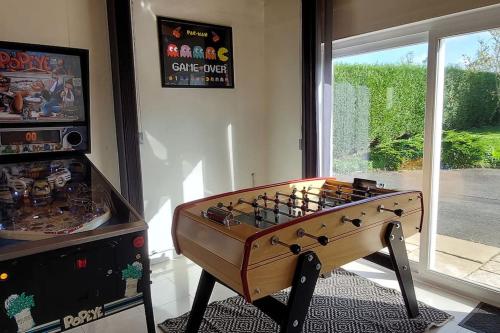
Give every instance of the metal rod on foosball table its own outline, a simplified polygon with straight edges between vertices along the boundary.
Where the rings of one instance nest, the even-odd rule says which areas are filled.
[[[291,193],[293,194],[289,194],[283,193],[278,191],[277,193],[276,191],[276,195],[280,196],[287,197],[293,200],[300,200],[303,198],[301,197],[300,197],[295,194],[296,192]],[[302,192],[298,191],[296,191],[300,193]]]
[[[264,218],[259,214],[258,213],[257,208],[253,207],[255,211],[253,215],[250,213],[237,209],[233,207],[232,202],[227,206],[226,206],[221,202],[217,203],[217,207],[226,209],[227,211],[232,212],[237,212],[244,215],[255,219],[256,221],[263,222],[275,225],[278,223],[276,223],[268,220]]]
[[[255,208],[259,208],[268,211],[270,211],[276,214],[281,214],[285,216],[293,218],[295,216],[291,214],[289,214],[280,210],[278,210],[263,206],[257,203],[256,200],[252,203],[242,199],[238,199],[238,204],[243,203],[250,205]]]
[[[311,189],[317,189],[317,190],[329,193],[333,193],[338,195],[340,196],[344,195],[354,197],[363,199],[368,198],[366,195],[361,195],[353,193],[348,192],[344,192],[340,190],[340,186],[338,187],[339,189],[338,190],[334,190],[326,189],[311,187]],[[343,200],[347,200],[349,199],[335,198],[338,199]],[[352,190],[356,190],[357,191],[356,189],[352,189]]]
[[[267,207],[267,201],[270,201],[276,203],[274,204],[278,204],[287,205],[288,207],[292,207],[293,205],[294,204],[289,203],[279,200],[278,196],[278,192],[274,199],[270,198],[272,197],[267,196],[267,193],[264,193],[264,195],[259,195],[257,199],[258,200],[264,200],[265,207]]]
[[[309,202],[311,202],[319,205],[320,203],[317,201],[312,200],[302,197],[296,196],[294,192],[290,195],[284,193],[278,192],[276,192],[277,197],[278,196],[282,196],[290,198],[288,199],[293,201],[298,200]],[[290,205],[290,204],[282,202],[279,202],[293,208],[300,209],[302,209],[302,207],[295,204]],[[309,211],[314,212],[315,210],[310,209],[306,209],[306,211]],[[328,206],[333,207],[335,206],[328,205]]]
[[[338,196],[325,195],[324,197],[322,196],[320,196],[326,199],[333,200],[342,204],[351,202],[351,199],[343,198],[342,198]],[[327,206],[334,207],[338,205],[333,205],[326,203]],[[342,193],[340,194],[344,194],[346,193]],[[336,193],[337,195],[339,194],[337,193]]]
[[[233,208],[233,211],[237,212],[246,216],[253,218],[255,218],[257,221],[262,222],[268,223],[273,225],[277,225],[278,223],[271,221],[266,219],[260,215],[253,215],[249,213],[245,212],[235,208]]]
[[[291,194],[282,193],[278,191],[278,192],[275,193],[279,196],[282,196],[287,197],[293,200],[294,199],[298,199],[300,198],[293,193]]]
[[[326,186],[336,186],[337,188],[336,194],[337,193],[344,193],[348,195],[351,195],[358,198],[363,198],[370,197],[373,193],[370,191],[372,190],[364,190],[356,188],[350,187],[346,187],[352,191],[352,193],[346,192],[342,192],[342,189],[345,187],[341,185],[330,185],[326,184]],[[360,192],[365,194],[363,195],[362,195],[354,193],[355,192]],[[334,191],[332,190],[324,190],[327,191]]]
[[[263,196],[259,196],[258,200],[259,199],[266,201],[267,200],[275,203],[275,205],[279,205],[279,204],[287,206],[290,210],[293,209],[301,209],[301,207],[293,203],[291,198],[290,197],[288,202],[286,202],[282,201],[277,198],[279,195],[288,197],[287,195],[277,192],[276,195],[275,199],[270,199],[272,198],[267,197],[267,195]],[[287,214],[287,213],[280,211],[283,214],[289,217],[296,217],[290,213]],[[271,210],[274,211],[274,210],[275,209]]]
[[[300,194],[301,192],[303,196],[301,198],[300,196],[299,200],[303,200],[306,199],[308,203],[309,202],[316,204],[319,206],[328,207],[335,207],[338,206],[334,204],[330,204],[325,201],[318,201],[310,199],[304,196],[305,195],[311,195],[319,197],[321,199],[326,199],[327,197],[322,195],[306,191],[300,191]],[[335,198],[329,197],[328,198],[343,202],[345,202],[346,201],[340,198]]]
[[[301,200],[303,203],[302,207],[291,203],[290,204],[290,200],[293,198],[289,198],[289,203],[280,202],[281,203],[286,205],[290,208],[299,209],[304,212],[316,212],[320,210],[321,209],[315,210],[311,209],[306,205],[310,202],[314,203],[320,206],[320,204],[318,201],[311,200],[307,198],[300,197],[296,197],[295,196],[296,200]],[[278,195],[286,196],[288,195],[279,192],[275,193]],[[335,207],[333,206],[325,203],[321,203],[323,205],[327,205],[330,207]],[[304,204],[304,202],[308,203]]]
[[[294,208],[295,208],[296,204],[296,199],[297,201],[298,197],[295,193],[296,193],[296,189],[294,188],[291,194],[288,194],[282,193],[278,191],[275,193],[276,197],[281,196],[289,198],[289,202],[291,199],[291,203]],[[287,206],[288,206],[290,207],[291,206],[287,204]]]

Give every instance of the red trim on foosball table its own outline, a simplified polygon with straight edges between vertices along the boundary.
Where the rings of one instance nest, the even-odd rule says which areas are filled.
[[[243,259],[242,268],[240,272],[242,281],[242,286],[244,294],[243,296],[247,302],[251,303],[251,298],[249,290],[247,275],[247,270],[250,254],[250,248],[251,242],[246,241],[244,247],[244,255]]]
[[[421,218],[419,232],[422,232],[422,229],[424,217],[425,208],[424,207],[423,194],[421,191],[420,195],[421,203]]]

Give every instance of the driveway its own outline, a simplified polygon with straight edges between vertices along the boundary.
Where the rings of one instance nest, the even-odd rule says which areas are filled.
[[[438,221],[438,234],[454,237],[500,248],[500,169],[463,169],[461,170],[442,170],[440,177],[440,187]],[[356,177],[370,178],[385,184],[386,188],[405,189],[422,189],[422,170],[410,171],[390,172],[380,171],[369,173],[360,173],[352,175]]]

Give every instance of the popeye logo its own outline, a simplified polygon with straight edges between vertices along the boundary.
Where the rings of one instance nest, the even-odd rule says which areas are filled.
[[[49,64],[49,57],[45,55],[31,55],[25,52],[13,52],[9,53],[4,51],[0,51],[0,69],[10,71],[38,70],[45,71],[50,71]]]
[[[85,310],[80,311],[76,317],[71,315],[69,315],[63,318],[64,329],[67,329],[85,324],[103,317],[104,315],[102,311],[102,307],[100,305],[94,309],[91,309],[87,311]]]

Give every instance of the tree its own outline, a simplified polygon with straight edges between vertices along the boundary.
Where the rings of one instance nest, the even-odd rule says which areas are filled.
[[[479,41],[479,47],[475,55],[471,57],[464,55],[463,56],[466,69],[467,69],[473,72],[490,72],[495,73],[496,79],[496,91],[492,92],[496,100],[496,111],[494,117],[496,121],[500,120],[500,30],[489,30],[490,37],[488,41],[482,40]]]
[[[413,51],[411,51],[405,54],[405,55],[401,57],[400,61],[402,65],[410,65],[414,64],[415,59],[415,55]]]

